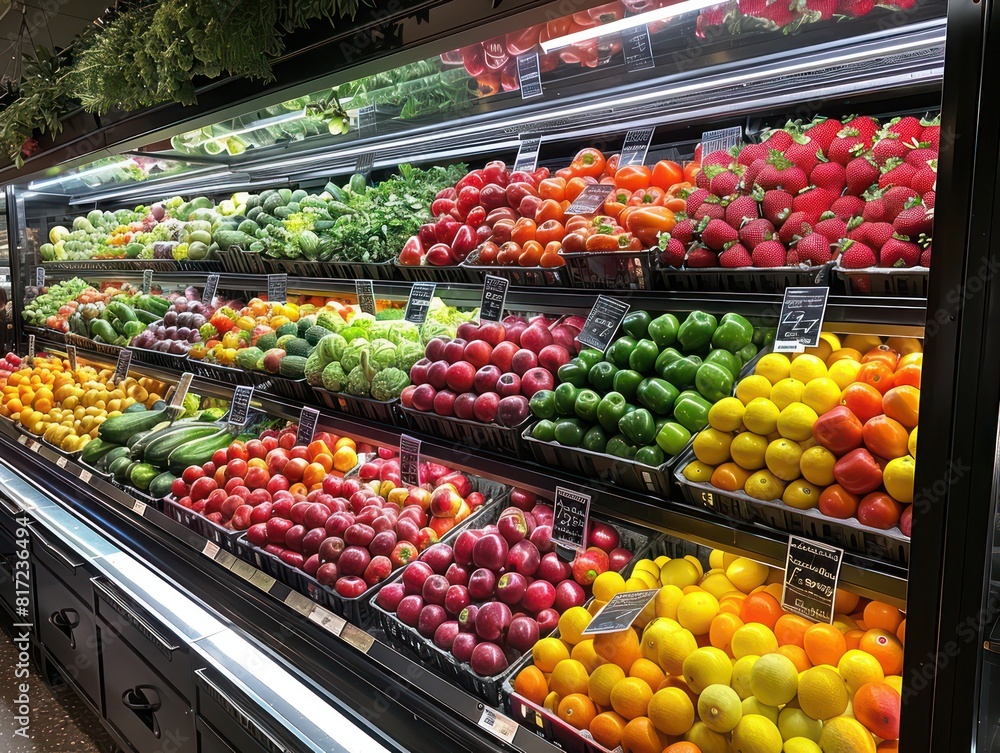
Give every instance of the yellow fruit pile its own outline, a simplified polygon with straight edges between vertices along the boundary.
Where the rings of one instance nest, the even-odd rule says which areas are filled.
[[[710,554],[708,572],[695,557],[638,560],[628,581],[615,573],[603,573],[594,583],[595,600],[588,608],[572,607],[559,618],[559,634],[538,640],[532,651],[533,662],[520,671],[513,681],[514,692],[580,730],[587,730],[599,744],[611,750],[620,745],[628,753],[664,753],[672,744],[685,753],[872,753],[895,750],[899,725],[904,617],[897,608],[838,589],[834,625],[818,624],[780,609],[781,573],[760,563],[716,550]],[[593,636],[583,634],[594,613],[617,592],[655,588],[660,591],[628,630]]]
[[[116,386],[109,383],[114,369],[99,369],[80,363],[75,371],[70,371],[68,361],[51,356],[37,356],[31,365],[11,374],[0,392],[0,415],[19,423],[30,432],[67,452],[79,451],[92,439],[97,437],[98,428],[107,418],[119,415],[132,404],[139,402],[148,406],[160,399],[165,386],[156,380],[127,377]]]

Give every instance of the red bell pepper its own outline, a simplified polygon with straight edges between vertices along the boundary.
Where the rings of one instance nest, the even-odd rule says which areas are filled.
[[[486,71],[485,57],[482,45],[478,43],[461,49],[463,64],[470,77],[477,78]]]
[[[459,192],[466,186],[470,185],[480,189],[484,187],[486,183],[482,170],[477,169],[470,172],[458,182],[453,190]],[[455,194],[446,198],[457,198],[457,192]],[[439,193],[438,197],[441,197]]]
[[[863,439],[863,425],[851,410],[844,405],[840,405],[819,417],[813,425],[813,435],[818,443],[839,457],[861,446]]]
[[[507,34],[505,38],[505,44],[508,54],[512,57],[516,57],[532,50],[538,45],[540,35],[546,24],[539,24],[520,31]]]
[[[456,203],[459,210],[463,215],[468,216],[469,212],[475,207],[479,205],[480,189],[474,186],[469,185],[462,188],[458,195]],[[433,206],[432,207],[432,213],[434,213]]]
[[[486,164],[483,170],[485,179],[488,184],[490,183],[505,187],[509,181],[509,172],[505,163],[499,160],[495,160]]]
[[[651,186],[647,188],[635,191],[629,201],[629,206],[639,206],[643,207],[658,206],[662,206],[665,198],[665,192],[661,189],[655,186]]]
[[[882,470],[875,458],[869,451],[860,447],[847,453],[835,463],[833,471],[836,481],[849,492],[859,495],[865,495],[879,488],[882,483]]]

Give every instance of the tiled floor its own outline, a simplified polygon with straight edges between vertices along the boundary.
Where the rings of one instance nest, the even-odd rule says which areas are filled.
[[[94,716],[84,705],[73,690],[64,685],[50,690],[32,665],[28,678],[17,678],[18,650],[5,631],[0,630],[0,751],[7,753],[105,753],[113,749],[110,739]],[[15,733],[22,725],[14,719],[18,714],[19,683],[27,683],[30,706],[28,738]]]

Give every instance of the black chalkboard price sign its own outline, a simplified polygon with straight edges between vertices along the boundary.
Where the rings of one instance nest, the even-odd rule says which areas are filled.
[[[814,621],[832,624],[834,616],[834,604],[844,550],[790,534],[788,545],[782,595],[782,607],[787,611],[795,613]]]
[[[586,494],[563,487],[556,487],[553,510],[552,540],[569,548],[581,550],[586,548],[587,535],[591,497]]]
[[[508,279],[492,275],[486,275],[484,283],[480,309],[480,322],[499,322],[503,319],[503,315],[509,284]]]
[[[614,298],[601,295],[597,299],[578,338],[581,343],[599,350],[603,353],[607,350],[629,309],[629,304]]]
[[[774,346],[774,352],[803,352],[805,348],[818,346],[829,293],[829,287],[796,287],[785,290]]]
[[[660,592],[657,588],[648,590],[623,592],[617,594],[595,615],[583,632],[586,635],[591,635],[616,632],[630,628],[634,621],[654,597]]]
[[[400,436],[400,475],[402,483],[412,486],[420,486],[420,461],[421,441],[405,434]]]
[[[404,320],[419,325],[424,324],[437,285],[432,282],[419,282],[412,285],[404,315]]]
[[[356,280],[356,294],[359,307],[363,313],[367,313],[373,315],[377,314],[377,309],[372,280]]]
[[[253,396],[254,388],[251,386],[237,386],[232,399],[228,423],[232,429],[239,429],[246,425],[249,417],[250,406]]]

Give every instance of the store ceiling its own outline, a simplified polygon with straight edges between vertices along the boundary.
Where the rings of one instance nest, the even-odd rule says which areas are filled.
[[[34,47],[45,47],[49,49],[65,47],[87,26],[97,18],[112,4],[114,0],[27,0],[27,2],[0,0],[0,77],[9,77],[16,69],[18,56],[33,56]],[[22,31],[22,18],[26,22],[27,32]]]

